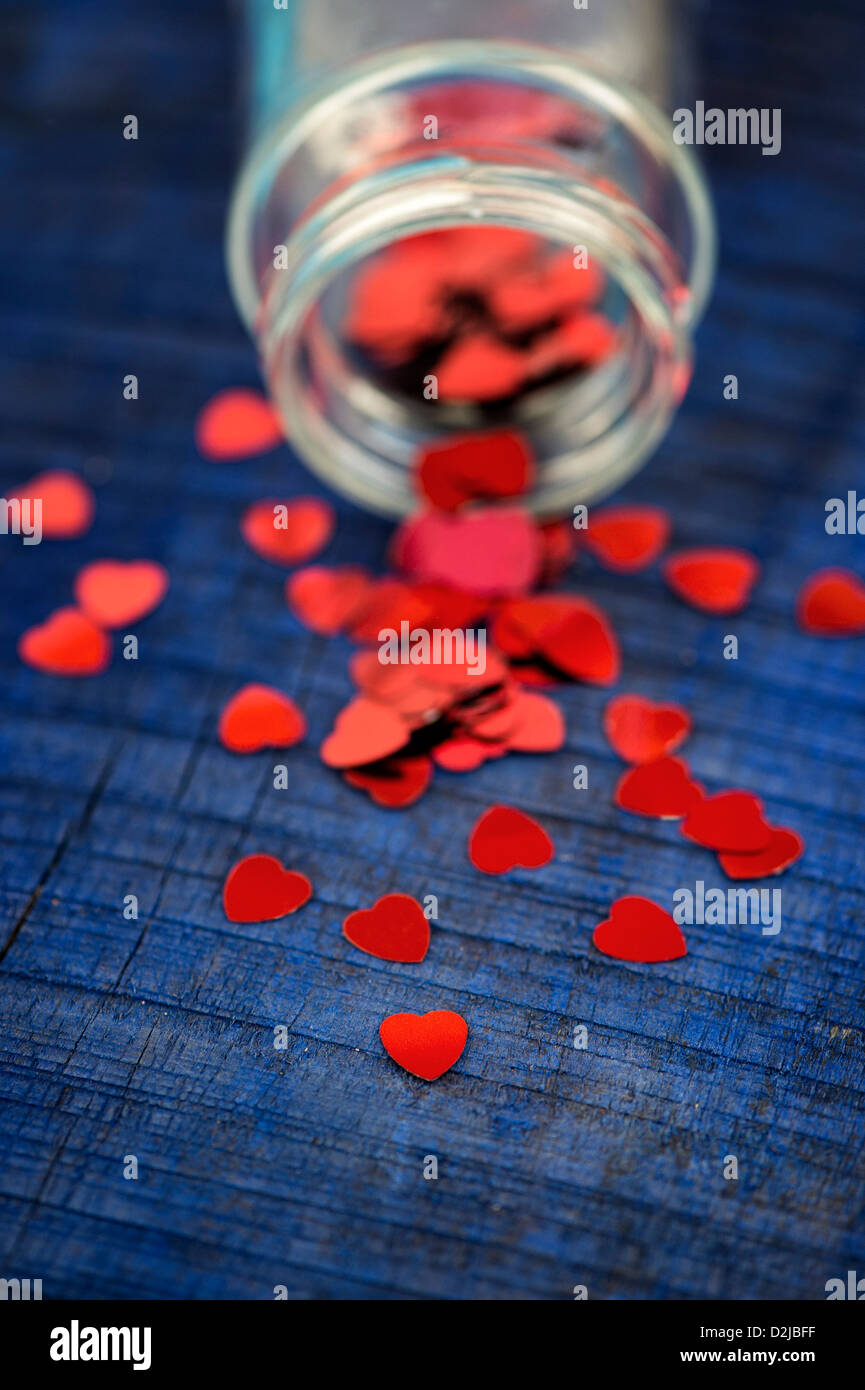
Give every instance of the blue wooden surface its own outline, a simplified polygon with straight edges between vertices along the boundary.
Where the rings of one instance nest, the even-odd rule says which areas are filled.
[[[706,104],[783,106],[783,151],[775,160],[744,147],[710,152],[723,248],[720,282],[700,339],[696,381],[670,438],[625,495],[669,506],[679,543],[728,542],[753,547],[766,567],[751,608],[733,623],[704,618],[673,601],[655,571],[639,581],[604,575],[587,562],[574,579],[609,610],[625,646],[623,687],[683,700],[697,716],[688,754],[701,781],[759,787],[773,817],[805,835],[807,858],[783,879],[783,932],[691,926],[686,960],[648,968],[601,959],[589,939],[613,897],[638,890],[669,904],[675,887],[723,882],[711,856],[681,840],[673,826],[626,817],[610,801],[619,767],[600,733],[601,692],[564,689],[569,744],[559,755],[498,761],[464,780],[439,773],[427,799],[403,814],[377,810],[320,765],[315,749],[348,694],[347,646],[303,632],[282,603],[280,574],[241,544],[236,519],[246,501],[288,489],[318,490],[285,449],[249,464],[212,466],[197,458],[190,431],[197,407],[222,385],[256,382],[255,358],[229,303],[220,248],[235,153],[235,38],[222,8],[206,0],[117,6],[106,0],[2,5],[3,83],[0,160],[7,204],[0,230],[3,491],[48,466],[69,466],[97,479],[98,517],[88,538],[29,549],[2,539],[0,889],[0,1275],[43,1278],[45,1296],[269,1298],[279,1283],[295,1298],[565,1298],[581,1282],[595,1298],[822,1298],[826,1279],[865,1265],[863,1234],[863,643],[811,641],[794,631],[790,610],[797,583],[820,564],[850,564],[865,574],[865,540],[824,535],[824,499],[864,485],[861,14],[856,0],[713,4],[703,31]],[[139,625],[141,658],[79,683],[36,675],[15,659],[18,632],[67,600],[79,565],[101,555],[159,558],[173,585],[161,612]],[[272,790],[272,756],[232,758],[214,738],[223,699],[246,679],[274,680],[310,714],[311,740],[290,753],[291,792]],[[390,965],[359,955],[340,936],[343,915],[388,890],[439,895],[440,922],[422,966]],[[232,926],[220,911],[221,881],[234,859],[251,850],[272,851],[312,876],[316,897],[297,917],[274,925]],[[560,850],[549,868],[496,881],[470,870],[464,844],[475,815],[492,800],[510,800],[542,817]],[[457,1008],[471,1031],[457,1067],[434,1086],[407,1077],[383,1055],[376,1028],[388,1012]],[[388,527],[338,502],[340,528],[325,558],[380,565]],[[120,140],[120,119],[131,111],[142,121],[137,144]],[[721,636],[739,634],[739,663],[721,660]],[[121,400],[123,374],[140,376],[141,400]],[[571,766],[589,765],[590,791],[571,790]],[[740,376],[739,403],[720,399],[726,372]],[[124,894],[139,895],[140,920],[122,919]],[[139,1156],[139,1181],[122,1180],[125,1154]],[[439,1181],[422,1180],[425,1154],[439,1156]],[[739,1183],[721,1177],[727,1153],[739,1156]],[[287,1052],[271,1044],[278,1023],[291,1031]],[[571,1046],[578,1023],[589,1026],[588,1049]]]

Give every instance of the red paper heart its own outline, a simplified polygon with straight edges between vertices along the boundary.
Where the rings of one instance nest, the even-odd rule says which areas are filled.
[[[321,550],[331,538],[335,523],[333,508],[326,502],[312,497],[301,497],[292,499],[267,499],[254,503],[245,511],[241,520],[241,531],[244,538],[253,550],[264,559],[280,565],[293,566],[311,558]]]
[[[355,767],[372,762],[377,762],[399,751],[408,742],[409,730],[400,715],[387,706],[359,696],[349,703],[338,716],[333,730],[320,749],[322,761],[329,766],[339,768]]]
[[[393,757],[369,766],[345,770],[343,774],[345,781],[351,785],[367,792],[374,803],[385,808],[401,808],[416,803],[427,789],[432,777],[432,763],[428,755]]]
[[[854,572],[841,568],[829,568],[818,571],[807,580],[800,590],[797,601],[797,619],[803,630],[812,635],[843,637],[862,634],[865,630],[865,584]]]
[[[444,402],[479,403],[500,400],[517,392],[523,384],[528,374],[528,364],[525,354],[509,347],[487,333],[476,333],[462,338],[446,351],[433,370],[437,379],[439,399]]]
[[[306,735],[307,725],[303,714],[289,697],[270,686],[252,683],[242,688],[228,701],[221,714],[218,729],[219,740],[231,751],[241,753],[254,752],[266,747],[291,747]]]
[[[30,628],[21,635],[18,644],[18,654],[25,663],[38,670],[51,674],[74,676],[83,676],[101,673],[109,664],[111,653],[110,638],[84,614],[74,607],[69,606],[57,610],[43,623]]]
[[[524,593],[536,581],[542,560],[542,547],[538,528],[529,514],[514,505],[473,509],[456,515],[434,511],[419,514],[403,524],[398,532],[397,547],[401,569],[416,580],[452,586],[468,593],[491,597]]]
[[[392,1059],[411,1074],[429,1081],[435,1080],[454,1065],[463,1052],[467,1039],[468,1028],[465,1019],[453,1012],[444,1010],[430,1012],[421,1016],[409,1013],[391,1015],[383,1021],[380,1027],[381,1042]]]
[[[197,448],[202,456],[213,461],[237,460],[270,451],[284,439],[281,423],[272,405],[258,391],[242,388],[229,388],[215,395],[199,412],[195,431]]]
[[[673,752],[685,739],[692,729],[692,721],[687,711],[680,706],[658,704],[640,695],[622,695],[613,698],[606,706],[603,718],[604,732],[612,747],[622,758],[631,763],[640,764],[655,761]]]
[[[741,790],[731,790],[704,797],[691,807],[681,827],[681,834],[709,849],[743,853],[754,853],[765,850],[770,842],[772,831],[764,817],[762,802],[754,794]]]
[[[89,485],[77,475],[67,470],[58,469],[44,471],[31,479],[21,488],[10,494],[9,498],[41,500],[42,514],[41,526],[43,538],[58,539],[77,538],[86,533],[92,524],[95,510],[94,494]]]
[[[526,441],[516,431],[500,430],[495,432],[449,436],[442,441],[429,445],[420,452],[417,462],[417,475],[419,490],[435,508],[452,512],[468,501],[499,499],[523,494],[530,484],[533,471],[532,457]]]
[[[744,550],[724,547],[706,547],[678,552],[667,559],[663,568],[664,577],[675,593],[686,602],[705,612],[721,615],[733,614],[744,608],[760,572],[760,566],[755,557]]]
[[[686,814],[704,795],[702,787],[692,779],[687,765],[682,759],[668,756],[630,768],[620,779],[614,793],[615,804],[625,810],[641,815],[663,819],[677,819]]]
[[[346,939],[361,950],[380,959],[403,963],[417,963],[424,959],[430,943],[430,926],[419,903],[409,895],[395,893],[382,896],[371,909],[353,911],[343,922],[343,932]]]
[[[469,840],[469,857],[474,866],[481,871],[492,875],[504,873],[515,867],[534,868],[540,867],[551,861],[555,852],[553,841],[540,824],[527,814],[506,805],[494,805],[484,812],[473,827]]]
[[[223,889],[223,906],[227,918],[233,922],[244,923],[272,921],[294,912],[308,901],[312,893],[312,885],[305,875],[283,868],[279,860],[269,855],[257,854],[246,857],[233,866],[226,878]]]
[[[610,507],[592,515],[585,537],[585,543],[603,565],[616,572],[629,573],[639,571],[654,562],[667,545],[671,532],[671,522],[667,513],[660,508],[649,506]]]
[[[286,580],[285,590],[287,602],[301,622],[310,629],[322,635],[331,636],[347,629],[362,616],[375,590],[375,585],[368,572],[360,566],[345,566],[333,568],[311,566],[299,570]]]
[[[91,563],[80,570],[75,581],[75,598],[82,609],[92,621],[105,628],[114,628],[133,623],[151,612],[162,600],[168,588],[169,575],[162,565],[149,561],[122,562],[106,560]]]
[[[580,600],[566,616],[545,629],[538,639],[538,651],[548,662],[574,679],[605,686],[615,683],[620,673],[620,654],[616,636],[602,611],[588,601]]]
[[[599,924],[593,932],[593,943],[602,953],[613,958],[635,962],[652,963],[675,960],[688,953],[684,936],[671,915],[649,899],[641,896],[625,896],[612,903],[609,919]]]
[[[474,723],[471,731],[477,736],[495,741],[502,740],[512,751],[537,753],[555,751],[563,746],[566,735],[564,716],[558,706],[546,696],[530,691],[516,691],[504,706]]]
[[[760,878],[779,874],[799,859],[804,851],[804,840],[794,831],[785,827],[771,827],[769,843],[762,851],[747,853],[720,852],[718,857],[722,869],[730,878],[742,880]]]

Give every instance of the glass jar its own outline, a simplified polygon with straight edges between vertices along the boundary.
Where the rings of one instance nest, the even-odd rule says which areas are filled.
[[[689,149],[673,142],[670,116],[687,71],[680,8],[667,0],[514,0],[245,0],[251,147],[234,193],[227,236],[230,274],[238,306],[259,347],[266,377],[291,441],[305,461],[334,487],[374,511],[401,516],[417,505],[411,470],[418,447],[449,432],[512,425],[529,439],[539,466],[530,504],[541,517],[560,515],[615,488],[645,461],[667,429],[689,381],[693,334],[712,285],[715,256],[714,219],[701,172]],[[491,406],[442,399],[395,383],[348,338],[344,324],[354,288],[373,260],[409,238],[462,227],[514,229],[602,270],[605,315],[615,327],[615,349],[596,363],[539,383]]]

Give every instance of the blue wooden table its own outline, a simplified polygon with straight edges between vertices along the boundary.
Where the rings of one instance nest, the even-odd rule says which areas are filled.
[[[759,788],[772,818],[803,833],[807,855],[783,880],[783,931],[768,938],[756,927],[688,927],[689,956],[670,965],[631,966],[600,957],[589,936],[615,896],[640,891],[669,906],[676,887],[725,883],[710,855],[684,842],[673,825],[630,818],[611,805],[619,765],[601,734],[602,691],[563,688],[569,742],[559,755],[503,759],[464,779],[440,772],[428,797],[408,812],[380,811],[321,765],[316,748],[349,693],[347,644],[304,632],[283,604],[280,573],[243,546],[238,512],[256,497],[319,488],[284,448],[250,464],[215,466],[197,458],[191,430],[197,408],[221,386],[256,382],[255,358],[228,297],[220,248],[227,193],[236,160],[236,34],[213,0],[119,6],[107,0],[2,5],[4,72],[0,155],[7,204],[0,230],[3,491],[47,467],[71,467],[94,481],[99,514],[86,539],[31,547],[0,537],[0,863],[0,1276],[42,1278],[45,1297],[270,1298],[281,1284],[292,1298],[569,1298],[579,1283],[595,1298],[823,1298],[826,1280],[864,1266],[863,1205],[865,834],[862,641],[820,642],[797,633],[790,612],[798,583],[825,563],[865,570],[865,538],[825,535],[824,500],[864,484],[862,11],[856,0],[713,3],[704,22],[702,91],[708,105],[783,107],[783,150],[774,160],[747,146],[707,152],[722,233],[721,279],[701,336],[695,382],[671,436],[624,496],[669,507],[679,543],[734,542],[757,552],[765,574],[742,618],[711,620],[675,602],[655,570],[640,580],[612,577],[585,561],[573,581],[608,609],[624,644],[623,688],[684,701],[697,717],[688,757],[705,785]],[[158,558],[172,575],[162,610],[139,625],[140,658],[81,682],[36,675],[15,657],[18,633],[67,601],[79,566],[98,556]],[[311,739],[288,754],[291,790],[273,790],[273,756],[232,757],[215,739],[219,709],[241,682],[264,679],[286,688],[310,716]],[[439,897],[439,922],[423,965],[397,966],[359,955],[339,933],[344,914],[391,890]],[[316,896],[297,917],[256,927],[228,924],[219,901],[226,869],[246,851],[272,852],[311,875]],[[499,799],[535,812],[555,835],[559,855],[545,870],[487,879],[469,867],[465,835],[481,809]],[[470,1042],[455,1069],[433,1086],[407,1076],[384,1055],[376,1031],[386,1013],[442,1008],[465,1014]],[[325,560],[381,566],[389,527],[337,500],[340,527]],[[140,140],[121,139],[124,114],[139,115]],[[574,763],[589,766],[589,791],[572,790]],[[727,631],[739,635],[739,661],[721,658]],[[122,399],[126,373],[140,376],[140,400]],[[722,379],[739,375],[739,401],[722,400]],[[725,1155],[738,1156],[739,1181],[724,1180]],[[438,1180],[423,1179],[424,1156],[438,1156]],[[139,919],[123,918],[125,895],[138,896]],[[123,1178],[127,1155],[138,1157],[138,1180]]]

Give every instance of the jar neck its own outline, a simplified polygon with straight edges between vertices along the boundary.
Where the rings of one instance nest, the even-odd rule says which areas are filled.
[[[295,112],[252,155],[234,201],[228,245],[237,300],[259,343],[267,377],[292,441],[309,464],[335,487],[370,509],[399,516],[416,504],[410,473],[417,449],[435,435],[480,424],[473,408],[412,401],[387,391],[346,351],[325,308],[329,292],[376,253],[417,234],[457,227],[507,227],[532,233],[549,244],[581,249],[615,287],[621,309],[617,350],[580,377],[537,388],[511,405],[506,422],[528,435],[538,461],[538,481],[530,503],[540,516],[555,516],[614,489],[640,465],[663,437],[690,376],[691,337],[710,287],[714,262],[714,226],[702,179],[688,151],[673,142],[669,122],[641,97],[612,85],[567,56],[524,46],[446,42],[402,50],[363,64]],[[466,81],[485,84],[487,118],[466,117]],[[439,112],[440,137],[426,142],[420,132],[421,115]],[[519,130],[507,129],[514,110],[521,113]]]

